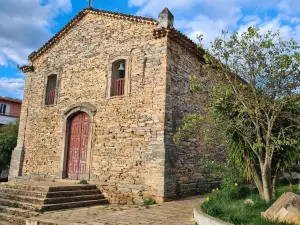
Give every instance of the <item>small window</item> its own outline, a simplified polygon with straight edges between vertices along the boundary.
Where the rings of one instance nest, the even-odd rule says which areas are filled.
[[[9,114],[9,105],[1,103],[0,104],[0,114]]]
[[[57,75],[50,75],[49,77],[48,75],[47,83],[45,99],[45,105],[54,105],[55,103],[56,94],[57,88],[56,89],[57,83]]]
[[[111,87],[111,96],[120,96],[124,95],[125,91],[125,85],[126,67],[126,61],[124,60],[120,60],[112,64],[112,77],[111,82],[112,80]]]

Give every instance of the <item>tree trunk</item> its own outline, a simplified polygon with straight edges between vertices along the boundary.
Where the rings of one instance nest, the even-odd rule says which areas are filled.
[[[298,183],[299,181],[298,186],[298,190],[300,190],[300,174],[298,172],[298,178],[299,180]]]
[[[275,198],[276,196],[276,188],[277,174],[277,170],[273,176],[272,181],[272,198]]]
[[[298,170],[297,169],[298,182],[298,190],[300,190],[300,174]],[[299,165],[300,163],[298,160],[297,164]]]
[[[258,190],[259,194],[261,198],[261,199],[265,200],[264,195],[263,185],[261,179],[257,170],[253,164],[251,164],[250,167],[251,169],[254,182]]]
[[[275,198],[276,196],[276,184],[279,173],[279,168],[278,168],[276,169],[275,170],[275,171],[272,177],[272,193],[271,191],[272,195],[272,198]]]
[[[290,192],[294,192],[294,187],[292,181],[289,181],[290,185]]]
[[[264,162],[262,167],[261,165],[262,173],[262,178],[264,190],[265,199],[267,203],[270,202],[271,198],[272,186],[272,167],[271,162],[272,164],[272,157],[273,151],[270,144],[271,142],[271,136],[273,125],[273,119],[272,119],[268,121],[268,127],[267,134],[265,140],[265,145],[266,143],[265,150],[265,157]]]
[[[289,171],[289,177],[288,182],[289,180],[290,191],[293,192],[294,191],[293,180],[292,173],[293,172]]]
[[[267,203],[270,202],[271,198],[271,189],[272,191],[271,184],[270,167],[267,165],[265,165],[262,169],[262,179],[264,195],[264,198]]]

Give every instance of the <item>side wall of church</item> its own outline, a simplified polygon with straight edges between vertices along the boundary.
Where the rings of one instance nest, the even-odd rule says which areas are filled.
[[[192,195],[203,191],[199,181],[207,181],[207,174],[203,174],[203,165],[214,160],[222,160],[224,157],[224,151],[219,149],[212,149],[205,143],[204,138],[198,135],[197,138],[191,138],[182,142],[178,146],[174,142],[174,136],[182,123],[182,120],[185,114],[197,113],[204,114],[204,108],[200,104],[196,104],[191,101],[195,95],[190,90],[190,75],[194,75],[206,74],[202,67],[203,62],[196,56],[179,44],[173,40],[169,38],[168,43],[167,76],[166,118],[165,146],[166,150],[165,193],[166,197],[174,198]]]

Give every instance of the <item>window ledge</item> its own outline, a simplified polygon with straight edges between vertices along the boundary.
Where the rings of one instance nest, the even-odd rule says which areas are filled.
[[[106,98],[108,99],[113,99],[124,98],[128,96],[126,95],[121,95],[117,96],[112,96]]]
[[[54,105],[43,105],[43,108],[51,108],[57,106],[57,104],[52,104]]]

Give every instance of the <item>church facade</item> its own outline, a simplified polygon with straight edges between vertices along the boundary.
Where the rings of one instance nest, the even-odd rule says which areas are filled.
[[[189,78],[191,74],[196,73],[204,62],[202,56],[203,52],[190,40],[173,27],[174,16],[166,9],[160,14],[158,20],[104,11],[86,7],[77,15],[71,21],[40,49],[29,56],[29,65],[20,67],[26,75],[25,89],[21,115],[18,143],[13,152],[10,170],[10,178],[34,179],[37,177],[45,179],[64,179],[77,180],[84,179],[99,186],[109,200],[114,203],[140,203],[145,198],[154,198],[157,202],[195,193],[197,188],[196,181],[203,177],[200,170],[201,163],[205,159],[213,159],[221,153],[212,150],[208,152],[200,142],[185,142],[182,147],[174,144],[173,137],[185,113],[199,111],[197,107],[186,101],[191,94],[189,87]]]

